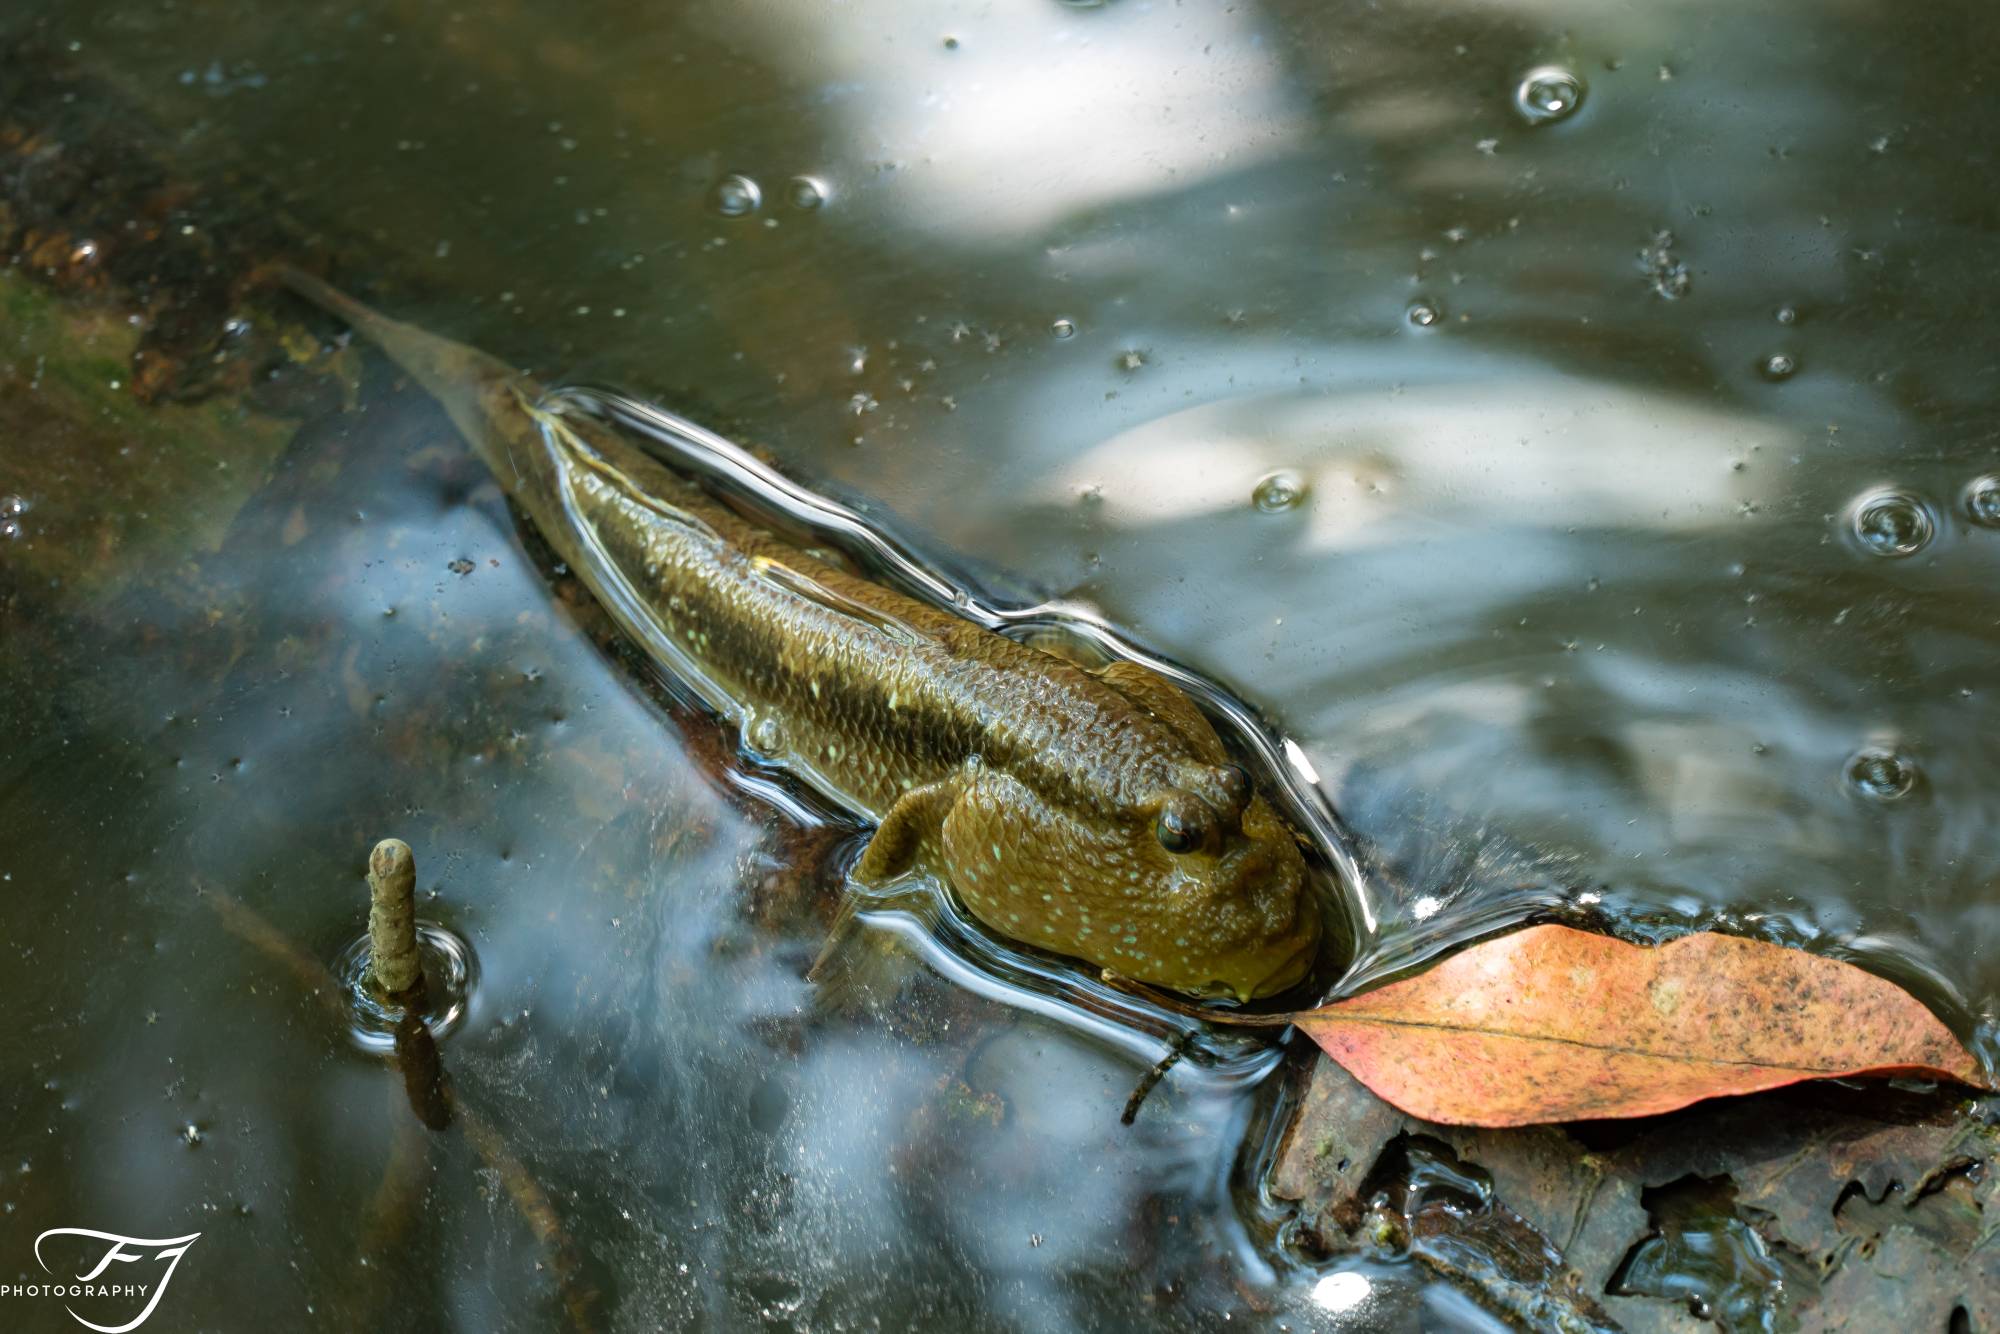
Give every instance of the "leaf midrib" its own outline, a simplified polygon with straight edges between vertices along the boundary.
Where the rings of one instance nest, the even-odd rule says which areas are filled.
[[[1943,1069],[1923,1062],[1903,1061],[1862,1066],[1842,1064],[1824,1065],[1775,1064],[1767,1061],[1709,1056],[1691,1057],[1684,1053],[1666,1053],[1640,1047],[1563,1037],[1550,1034],[1526,1034],[1491,1028],[1429,1020],[1403,1019],[1377,1015],[1323,1014],[1300,1016],[1300,1025],[1353,1023],[1462,1033],[1527,1042],[1539,1042],[1642,1057],[1690,1065],[1721,1065],[1773,1071],[1799,1072],[1822,1077],[1872,1069],[1905,1068]]]

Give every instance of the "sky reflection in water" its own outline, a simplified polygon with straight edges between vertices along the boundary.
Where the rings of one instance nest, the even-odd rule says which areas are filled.
[[[31,2],[18,11],[177,132],[194,162],[252,164],[306,224],[368,239],[397,313],[539,369],[648,391],[1029,594],[1085,596],[1137,637],[1223,680],[1302,740],[1371,858],[1385,965],[1541,904],[1586,901],[1640,931],[1720,923],[1859,957],[1921,990],[1991,1054],[2000,978],[1992,596],[2000,533],[1968,521],[1961,494],[2000,465],[1984,316],[1993,295],[1985,176],[1965,167],[1964,125],[1986,123],[1980,9],[1545,5],[925,6],[904,3],[448,8],[389,2],[298,14],[236,0]],[[474,470],[434,450],[439,422],[407,396],[394,413],[307,436],[204,569],[224,583],[242,646],[196,615],[155,627],[184,657],[165,664],[103,609],[71,605],[89,634],[6,670],[55,703],[20,720],[4,800],[17,879],[123,896],[117,923],[18,897],[3,924],[67,982],[13,1001],[33,1033],[80,1035],[31,1055],[0,1189],[4,1253],[24,1226],[166,1227],[199,1199],[231,1264],[177,1277],[183,1311],[355,1309],[354,1232],[383,1164],[379,1118],[397,1095],[374,1064],[316,1033],[310,1002],[216,926],[190,885],[227,886],[325,961],[356,931],[360,857],[392,828],[417,846],[440,913],[476,943],[484,982],[446,1060],[555,1197],[611,1307],[637,1323],[915,1321],[1054,1330],[1144,1314],[1200,1328],[1260,1290],[1267,1323],[1472,1318],[1400,1268],[1291,1276],[1233,1178],[1270,1105],[1227,1068],[1184,1068],[1131,1132],[1115,1119],[1148,1056],[966,991],[893,952],[829,1012],[800,980],[824,922],[765,886],[802,854],[698,776],[701,742],[583,636]],[[439,1149],[437,1197],[391,1287],[480,1327],[541,1328],[554,1305],[534,1244],[457,1143]],[[1913,556],[1885,559],[1851,533],[1857,498],[1892,488],[1926,501],[1935,533]],[[1572,114],[1530,125],[1514,101],[1527,72],[1554,64],[1587,85]],[[1909,793],[1883,801],[1849,779],[1869,746],[1915,766]],[[1292,508],[1260,512],[1252,491],[1281,468],[1306,484]],[[734,173],[758,184],[755,210],[719,217],[713,192]],[[818,208],[793,205],[797,175],[824,183]],[[293,505],[311,520],[296,548],[279,540]]]

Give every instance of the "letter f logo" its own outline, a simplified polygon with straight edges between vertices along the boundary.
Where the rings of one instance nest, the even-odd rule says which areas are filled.
[[[94,1268],[75,1277],[78,1283],[89,1283],[98,1278],[114,1262],[134,1262],[149,1259],[168,1262],[166,1269],[153,1289],[151,1298],[139,1315],[128,1323],[116,1326],[99,1325],[87,1320],[70,1308],[65,1308],[79,1323],[101,1334],[128,1334],[147,1320],[163,1296],[180,1259],[201,1234],[197,1233],[174,1239],[141,1239],[84,1228],[59,1228],[46,1231],[35,1240],[35,1256],[45,1271],[54,1274],[40,1254],[43,1241],[52,1236],[78,1236],[112,1243]]]

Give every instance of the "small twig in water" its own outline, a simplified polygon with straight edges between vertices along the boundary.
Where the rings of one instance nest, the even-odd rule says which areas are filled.
[[[378,842],[369,859],[371,968],[375,983],[385,996],[414,1009],[420,1007],[424,981],[417,941],[414,898],[415,872],[413,855],[407,843],[393,838]]]
[[[585,1283],[579,1252],[567,1235],[548,1196],[510,1149],[499,1131],[460,1099],[441,1075],[434,1081],[420,1075],[419,1082],[439,1089],[448,1115],[455,1121],[486,1166],[496,1174],[527,1226],[549,1255],[560,1296],[573,1328],[584,1334],[595,1329],[599,1294]],[[303,951],[258,912],[219,890],[203,890],[203,895],[231,932],[288,968],[308,991],[320,997],[338,1026],[349,1020],[340,1000],[341,989],[324,965]],[[393,1156],[388,1166],[390,1175],[399,1175],[419,1160],[414,1154]],[[386,1182],[377,1191],[379,1213],[394,1213],[387,1193],[394,1189]]]
[[[1142,1077],[1130,1096],[1121,1115],[1121,1124],[1128,1126],[1133,1124],[1143,1103],[1172,1066],[1182,1058],[1192,1040],[1195,1030],[1189,1029],[1180,1032],[1171,1042],[1165,1055]]]

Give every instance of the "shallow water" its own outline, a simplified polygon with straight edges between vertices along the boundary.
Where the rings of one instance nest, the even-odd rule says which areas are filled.
[[[1301,743],[1358,839],[1374,920],[1363,976],[1549,904],[1595,910],[1636,933],[1718,923],[1858,959],[1910,985],[2000,1060],[2000,842],[1993,834],[2000,539],[1967,488],[2000,472],[2000,417],[1984,315],[1994,295],[1984,7],[1571,5],[813,4],[431,7],[402,0],[308,11],[224,1],[29,0],[0,29],[35,30],[168,126],[192,165],[253,173],[307,226],[364,242],[394,312],[557,376],[618,383],[731,433],[1023,595],[1083,598],[1139,640],[1223,681]],[[162,516],[151,575],[110,594],[43,578],[65,505],[130,492],[147,459],[49,471],[0,545],[0,580],[36,610],[0,643],[0,861],[9,1115],[0,1138],[0,1274],[53,1225],[202,1237],[167,1298],[181,1319],[546,1328],[565,1296],[505,1185],[461,1136],[435,1142],[428,1190],[396,1247],[360,1264],[403,1096],[270,955],[223,925],[225,892],[329,966],[360,930],[365,849],[391,832],[417,847],[426,909],[472,942],[481,982],[444,1061],[548,1194],[603,1325],[1050,1327],[1451,1323],[1464,1300],[1398,1265],[1333,1285],[1273,1244],[1253,1176],[1277,1093],[1270,1058],[1230,1048],[1176,1070],[1128,1131],[1117,1116],[1161,1034],[1028,1002],[886,916],[831,1003],[800,981],[827,924],[833,834],[814,834],[714,777],[728,741],[667,707],[532,552],[434,412],[377,374],[357,415],[310,423],[202,555]],[[8,347],[12,389],[36,375],[27,349]]]

